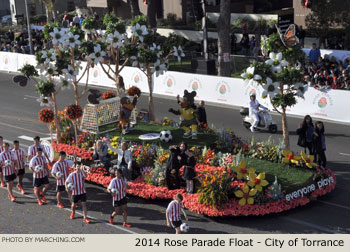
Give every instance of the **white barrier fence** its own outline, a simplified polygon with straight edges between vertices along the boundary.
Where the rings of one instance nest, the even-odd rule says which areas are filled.
[[[268,100],[261,99],[262,87],[258,87],[246,85],[242,79],[193,74],[168,71],[164,74],[157,77],[154,74],[154,81],[153,86],[155,94],[167,95],[174,97],[183,94],[184,89],[197,92],[196,100],[203,100],[216,103],[237,106],[248,106],[249,98],[250,94],[255,93],[262,104],[271,108],[273,107]],[[287,111],[290,114],[303,116],[309,113],[312,117],[343,122],[350,123],[350,114],[347,110],[350,104],[350,91],[336,90],[321,91],[309,88],[305,95],[305,99],[298,99],[298,103]],[[2,52],[0,52],[0,70],[15,72],[25,64],[31,64],[36,65],[36,61],[34,56],[30,55]],[[131,67],[125,67],[121,73],[124,79],[126,89],[134,85],[140,88],[142,92],[149,92],[148,88],[147,79],[143,72],[137,68]],[[115,88],[114,82],[107,77],[100,65],[90,69],[89,84]],[[86,75],[81,80],[82,84],[86,82]],[[82,62],[83,70],[86,63]]]

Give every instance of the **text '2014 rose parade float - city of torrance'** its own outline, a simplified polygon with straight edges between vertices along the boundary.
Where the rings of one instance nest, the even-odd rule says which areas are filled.
[[[321,163],[316,163],[313,153],[291,152],[287,128],[286,108],[295,105],[297,96],[302,98],[307,89],[302,82],[298,57],[301,49],[296,43],[286,45],[285,38],[280,34],[273,34],[264,43],[265,53],[271,58],[265,62],[256,62],[241,75],[252,85],[264,85],[263,98],[270,98],[272,105],[282,114],[283,140],[278,145],[269,140],[262,142],[244,142],[230,129],[216,130],[207,123],[204,101],[200,102],[199,106],[195,104],[196,91],[184,90],[182,98],[177,97],[178,109],[169,108],[169,118],[173,114],[180,116],[180,122],[167,118],[157,122],[152,93],[152,78],[166,71],[168,66],[168,58],[173,57],[181,61],[184,53],[176,40],[165,41],[156,33],[147,29],[147,20],[141,16],[132,21],[131,34],[127,35],[125,24],[114,16],[109,14],[104,17],[105,35],[99,35],[92,16],[84,21],[82,30],[74,28],[68,30],[60,29],[54,24],[49,24],[44,27],[45,36],[52,42],[53,47],[36,55],[38,67],[45,78],[38,79],[39,73],[33,65],[26,65],[21,69],[22,75],[14,77],[14,81],[24,87],[29,81],[34,81],[42,105],[50,107],[39,111],[39,119],[48,125],[52,136],[51,147],[40,146],[39,141],[35,144],[28,160],[36,182],[35,191],[39,204],[46,203],[45,194],[48,189],[49,169],[57,184],[57,205],[64,207],[60,201],[61,194],[67,189],[72,205],[72,219],[77,201],[82,201],[85,222],[91,223],[87,217],[85,180],[102,186],[112,195],[114,211],[109,220],[111,224],[120,207],[126,214],[127,194],[147,199],[172,199],[166,211],[167,224],[175,229],[177,233],[189,231],[189,224],[181,222],[181,211],[186,216],[184,209],[209,216],[245,216],[278,213],[304,205],[334,189],[336,182],[333,172]],[[137,68],[147,77],[149,88],[148,110],[137,110],[137,102],[142,93],[136,85],[130,85],[126,90],[121,72],[128,63]],[[88,89],[88,77],[84,90],[79,94],[78,85],[83,76],[98,67],[115,82],[117,92],[109,91],[102,94],[98,90]],[[74,104],[67,106],[64,111],[58,111],[59,95],[60,91],[71,86],[74,91]],[[259,105],[252,94],[250,113],[252,119],[250,127],[253,132],[259,125]],[[19,169],[19,160],[2,154],[3,170],[10,172]],[[82,109],[80,100],[88,90],[88,104]],[[78,76],[82,58],[87,62],[82,74]],[[124,227],[131,227],[124,214]],[[53,129],[57,139],[53,139]],[[10,190],[11,200],[15,200]],[[68,156],[73,162],[64,159]],[[50,159],[47,152],[52,152]]]

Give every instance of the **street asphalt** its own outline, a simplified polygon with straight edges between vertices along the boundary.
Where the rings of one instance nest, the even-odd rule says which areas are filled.
[[[92,184],[87,185],[89,217],[93,218],[93,223],[88,225],[83,223],[82,218],[79,213],[74,221],[69,219],[70,212],[69,208],[61,209],[56,207],[54,182],[52,178],[48,199],[48,204],[41,206],[37,204],[32,191],[32,176],[28,171],[23,182],[28,193],[24,196],[19,194],[17,202],[11,203],[7,197],[7,192],[5,188],[0,188],[0,233],[37,233],[41,234],[60,233],[174,233],[165,224],[165,210],[169,201],[150,201],[131,196],[128,201],[128,220],[134,227],[124,229],[121,224],[122,218],[119,214],[115,225],[108,224],[108,219],[112,209],[112,199],[103,188]],[[350,137],[349,124],[340,124],[332,122],[325,122],[328,166],[334,171],[337,179],[336,189],[331,193],[303,207],[282,213],[259,217],[240,217],[208,218],[204,216],[191,213],[189,219],[190,233],[230,234],[235,233],[350,233],[350,203],[349,199],[350,187]],[[37,115],[41,108],[36,100],[38,96],[32,83],[25,87],[20,87],[12,82],[12,74],[0,72],[0,134],[8,142],[18,138],[24,148],[32,144],[31,138],[36,135],[43,137],[49,137],[49,131],[46,125],[40,122]],[[272,136],[267,132],[251,133],[243,127],[239,109],[208,104],[206,108],[209,125],[214,125],[216,129],[231,128],[238,136],[247,141],[253,136],[256,141],[267,140],[270,136],[278,144],[282,136],[281,130]],[[170,107],[176,108],[177,104],[174,98],[160,97],[155,97],[154,101],[157,119],[166,116],[177,119],[167,112]],[[288,117],[291,143],[293,150],[300,151],[300,147],[296,146],[297,137],[294,131],[303,119],[295,117]],[[65,90],[58,95],[60,109],[74,103],[73,90]],[[139,109],[147,108],[147,94],[143,94],[137,105]],[[277,123],[280,130],[281,128],[281,118],[277,115],[272,116]],[[82,105],[86,104],[86,96],[82,100]],[[65,196],[65,206],[69,205]]]

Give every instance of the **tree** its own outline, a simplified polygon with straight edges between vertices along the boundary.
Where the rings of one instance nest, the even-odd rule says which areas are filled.
[[[129,57],[132,61],[132,65],[138,67],[147,77],[149,92],[149,97],[148,101],[150,120],[154,121],[156,120],[153,101],[153,88],[154,90],[153,81],[154,75],[158,76],[166,71],[168,67],[168,59],[171,55],[177,57],[178,61],[181,61],[181,58],[185,56],[180,45],[178,47],[178,41],[173,36],[169,36],[168,39],[162,41],[160,35],[153,31],[147,30],[147,19],[140,16],[132,21],[132,25],[131,29],[132,33],[131,41],[137,46],[136,55]]]
[[[140,9],[139,8],[139,4],[138,0],[128,0],[129,6],[130,6],[131,14],[132,18],[136,18],[134,17],[141,15]]]
[[[306,25],[309,30],[320,38],[320,45],[323,44],[325,45],[325,41],[330,32],[335,29],[339,29],[341,25],[346,30],[349,18],[347,15],[349,11],[350,7],[350,1],[334,0],[330,1],[328,0],[313,0],[309,6],[313,13],[308,14],[305,19]],[[345,34],[349,37],[348,33]],[[302,0],[302,5],[304,2]]]
[[[301,67],[304,62],[305,56],[299,43],[292,47],[286,47],[282,42],[278,33],[271,34],[267,40],[263,42],[263,51],[267,52],[270,58],[264,62],[255,62],[241,75],[246,82],[255,85],[262,85],[264,89],[262,96],[262,98],[269,98],[273,107],[282,116],[282,123],[283,137],[286,149],[290,150],[290,145],[286,109],[295,105],[297,102],[296,98],[299,97],[303,98],[307,87],[302,78]]]
[[[148,0],[146,1],[147,5],[147,15],[148,23],[150,27],[151,28],[155,28],[157,27],[156,12],[156,0]]]
[[[219,67],[218,71],[220,76],[231,76],[231,62],[229,57],[231,49],[230,46],[230,33],[231,11],[231,0],[220,0],[220,15],[217,23],[218,35],[218,61]]]
[[[57,14],[56,9],[56,0],[39,0],[44,3],[46,12],[47,22],[58,22]],[[36,0],[31,0],[34,1]]]

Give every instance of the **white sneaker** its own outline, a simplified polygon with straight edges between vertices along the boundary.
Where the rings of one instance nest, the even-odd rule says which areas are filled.
[[[195,139],[196,141],[197,137],[197,132],[192,132],[192,139]]]
[[[183,138],[190,138],[191,136],[191,132],[185,132],[183,136]]]
[[[250,127],[251,132],[256,132],[253,126]]]

